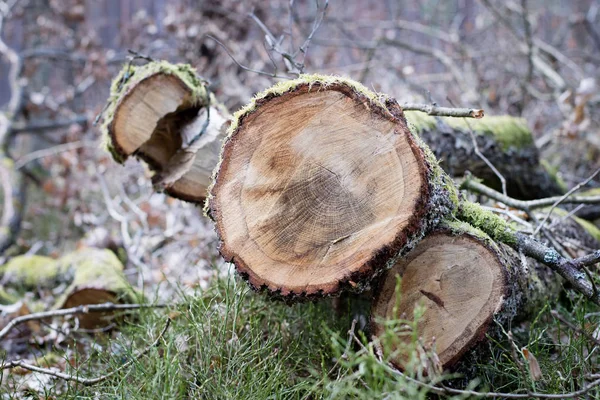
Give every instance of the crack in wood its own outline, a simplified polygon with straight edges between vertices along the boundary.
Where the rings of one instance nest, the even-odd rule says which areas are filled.
[[[445,309],[444,303],[442,299],[438,296],[433,293],[426,291],[421,289],[420,292],[426,297],[432,301],[440,307]]]

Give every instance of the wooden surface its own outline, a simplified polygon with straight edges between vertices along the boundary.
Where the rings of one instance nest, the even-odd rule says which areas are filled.
[[[212,171],[218,162],[222,140],[226,135],[226,130],[230,117],[217,106],[211,107],[209,116],[203,107],[193,104],[191,89],[174,74],[167,74],[159,72],[140,81],[119,99],[113,120],[109,127],[110,136],[114,147],[123,155],[128,156],[134,154],[148,163],[152,169],[162,176],[168,176],[166,187],[162,188],[170,195],[183,200],[200,203],[205,200],[209,186],[212,181]],[[187,147],[200,132],[202,133],[192,146]]]
[[[113,120],[109,129],[113,140],[113,144],[127,156],[132,154],[150,139],[160,120],[168,114],[174,112],[191,97],[191,91],[174,75],[157,74],[148,77],[140,82],[121,98],[117,107]],[[167,131],[161,141],[166,148],[154,149],[150,154],[160,162],[170,150],[178,145],[171,134]]]
[[[493,316],[501,308],[506,290],[504,267],[495,253],[479,241],[467,235],[457,236],[441,233],[436,233],[427,237],[405,258],[399,261],[383,278],[383,282],[373,307],[373,318],[400,319],[412,319],[415,306],[422,303],[427,309],[418,324],[418,333],[425,345],[430,347],[435,337],[435,350],[443,367],[453,363],[478,340],[482,338]],[[399,306],[395,315],[394,310],[396,303],[396,275],[402,276]],[[374,323],[374,334],[378,337],[383,331],[382,325]],[[396,367],[402,368],[403,358],[395,360]]]
[[[383,264],[405,240],[422,193],[426,192],[422,160],[412,144],[405,124],[382,109],[373,110],[374,105],[350,92],[302,87],[295,91],[269,100],[244,118],[240,127],[226,144],[211,203],[211,211],[222,241],[221,253],[228,260],[232,260],[252,285],[285,295],[294,294],[305,295],[333,293],[341,284],[353,285],[357,279]]]

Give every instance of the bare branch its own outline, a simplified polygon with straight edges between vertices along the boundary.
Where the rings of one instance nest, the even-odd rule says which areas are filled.
[[[14,166],[15,170],[19,170],[28,163],[38,159],[59,154],[59,153],[82,148],[87,147],[93,148],[98,146],[95,142],[87,141],[76,141],[63,144],[32,152],[20,158],[16,161]]]
[[[14,121],[20,113],[23,103],[24,91],[21,79],[21,73],[23,69],[23,61],[14,50],[7,46],[2,37],[2,30],[5,18],[15,5],[16,0],[3,4],[0,14],[0,55],[8,60],[10,67],[8,77],[11,94],[6,112],[0,112],[0,172],[3,178],[4,202],[0,230],[0,252],[4,252],[15,240],[21,225],[22,216],[25,211],[25,200],[27,184],[22,176],[12,170],[13,162],[8,153],[8,149],[13,130]]]
[[[0,370],[6,369],[10,369],[18,367],[58,378],[70,382],[75,382],[87,386],[91,386],[97,384],[110,378],[121,371],[127,368],[149,352],[153,348],[158,346],[162,338],[169,328],[172,320],[168,317],[164,327],[157,337],[152,343],[129,360],[114,370],[107,374],[94,378],[83,378],[76,375],[72,375],[57,371],[29,364],[22,360],[17,360],[4,364],[0,365]]]
[[[432,116],[462,117],[465,117],[479,119],[484,117],[484,110],[482,109],[459,108],[441,107],[434,104],[423,104],[405,103],[401,106],[404,111],[420,111]]]
[[[238,62],[225,45],[220,41],[214,37],[210,35],[205,36],[213,40],[226,51],[227,54],[238,67],[246,71],[268,76],[275,78],[286,79],[290,79],[289,77],[277,75],[276,73],[272,73],[254,69],[245,66]]]
[[[126,304],[104,303],[102,304],[81,305],[79,306],[65,309],[53,310],[29,314],[14,318],[0,331],[0,340],[7,336],[10,331],[17,326],[23,323],[34,320],[39,320],[52,317],[76,315],[81,314],[86,314],[98,312],[115,311],[123,311],[158,308],[164,308],[174,305],[164,304]]]
[[[598,168],[592,175],[582,182],[579,183],[558,199],[551,205],[550,209],[547,214],[542,221],[538,226],[534,232],[534,235],[538,233],[541,228],[546,222],[556,207],[563,202],[570,196],[588,183],[597,176],[600,172],[600,168]]]
[[[87,124],[88,120],[87,116],[83,115],[80,115],[73,118],[74,119],[51,121],[53,120],[43,121],[38,121],[33,123],[27,124],[14,124],[12,128],[12,133],[20,133],[24,132],[31,133],[42,131],[46,131],[51,130],[65,128],[70,126],[74,124],[79,125],[83,125]]]
[[[492,199],[500,202],[510,207],[529,212],[535,209],[543,208],[551,206],[556,203],[557,204],[600,204],[600,196],[565,196],[567,195],[546,198],[526,201],[515,199],[505,195],[478,182],[475,179],[469,178],[463,181],[461,188],[484,195]]]

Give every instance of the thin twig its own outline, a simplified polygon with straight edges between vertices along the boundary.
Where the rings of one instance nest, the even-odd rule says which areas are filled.
[[[565,195],[527,201],[515,199],[505,195],[489,187],[478,182],[475,179],[469,178],[463,181],[461,185],[461,189],[465,189],[471,191],[484,195],[492,199],[502,203],[510,207],[529,212],[536,209],[548,207],[556,203],[559,204],[571,204],[575,203],[584,204],[600,204],[600,196],[567,196]]]
[[[538,233],[541,228],[546,222],[556,207],[563,202],[572,194],[577,191],[588,183],[596,177],[600,172],[600,167],[596,171],[585,180],[579,183],[558,199],[551,205],[550,209],[544,218],[534,231],[534,235]]]
[[[83,378],[76,375],[72,375],[57,371],[29,364],[22,360],[16,360],[0,365],[0,370],[6,369],[10,369],[18,367],[58,378],[68,382],[72,381],[87,386],[91,386],[97,384],[106,380],[128,367],[145,355],[153,348],[158,346],[162,338],[169,328],[172,320],[168,317],[164,327],[155,340],[143,350],[126,362],[111,372],[94,378]]]
[[[218,45],[222,47],[238,67],[246,71],[268,76],[275,78],[286,79],[290,79],[289,77],[278,75],[274,73],[267,72],[247,67],[238,62],[226,46],[219,40],[212,36],[208,34],[205,36],[215,41]]]
[[[471,138],[474,149],[475,154],[489,167],[498,178],[500,180],[503,194],[507,195],[506,179],[504,177],[500,172],[488,158],[480,151],[476,138],[476,136],[468,119],[464,117],[464,120],[468,128],[468,131]],[[452,102],[449,98],[450,103],[452,104]]]
[[[172,306],[168,304],[117,304],[108,302],[108,303],[85,305],[64,309],[54,310],[29,314],[17,317],[11,320],[0,332],[0,340],[7,336],[10,331],[17,326],[23,323],[34,320],[39,320],[52,317],[76,315],[81,314],[86,314],[98,312],[115,311],[124,311],[144,309],[161,308]]]
[[[600,346],[600,341],[592,335],[580,328],[575,325],[562,316],[560,313],[555,310],[551,310],[551,315],[577,333],[581,334],[583,336],[588,340],[596,345]],[[584,316],[587,320],[588,315]]]
[[[405,103],[401,106],[404,111],[420,111],[432,116],[462,117],[465,117],[479,119],[484,117],[484,109],[458,108],[442,107],[432,104],[423,104]]]
[[[52,156],[56,155],[63,152],[69,151],[86,147],[92,148],[97,146],[96,142],[86,141],[75,141],[71,142],[62,144],[44,149],[35,151],[28,154],[20,158],[16,161],[14,166],[15,170],[19,170],[28,163],[41,158]]]

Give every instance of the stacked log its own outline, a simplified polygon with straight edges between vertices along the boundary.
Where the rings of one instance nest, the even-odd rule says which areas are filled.
[[[417,132],[425,132],[422,128],[410,130],[402,109],[394,99],[378,95],[349,79],[318,75],[304,75],[295,80],[283,82],[259,94],[230,119],[218,120],[210,134],[201,110],[208,110],[217,100],[207,100],[204,83],[185,76],[190,70],[182,67],[170,68],[140,67],[123,87],[114,86],[105,130],[110,149],[118,160],[135,154],[156,169],[169,194],[197,202],[207,196],[205,213],[214,220],[223,258],[235,264],[237,271],[252,287],[280,300],[293,301],[336,295],[343,291],[362,292],[372,287],[375,294],[372,325],[375,338],[382,328],[376,321],[406,315],[421,301],[428,307],[418,329],[426,341],[435,337],[442,366],[449,368],[490,331],[494,319],[505,325],[539,307],[546,298],[554,296],[562,288],[560,276],[518,253],[530,240],[501,218],[462,198],[450,176],[439,166],[437,157]],[[208,143],[194,150],[183,164],[178,157],[199,128]],[[545,178],[535,190],[555,193],[559,190],[541,170],[531,167],[532,179]],[[558,262],[555,253],[540,245],[529,256],[545,252],[552,264]],[[398,306],[394,295],[396,276],[402,276],[402,297]],[[208,167],[195,168],[201,163],[217,165],[207,193]],[[169,94],[169,101],[162,101],[163,91]],[[175,175],[169,165],[179,165]],[[223,139],[220,157],[215,154]],[[401,358],[395,366],[403,367]]]
[[[461,177],[468,171],[482,180],[486,185],[501,191],[501,182],[496,174],[476,152],[473,137],[481,154],[494,165],[506,181],[507,194],[514,198],[527,200],[553,196],[562,194],[566,191],[564,182],[559,178],[553,168],[541,159],[533,137],[524,119],[508,116],[487,116],[481,119],[469,119],[450,117],[434,117],[421,112],[407,111],[405,115],[410,127],[430,146],[445,172],[454,177]]]

